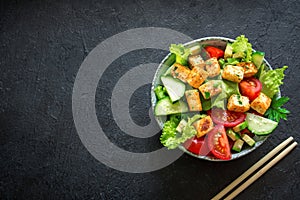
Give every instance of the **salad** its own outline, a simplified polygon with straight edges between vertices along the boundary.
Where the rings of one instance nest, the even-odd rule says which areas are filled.
[[[183,148],[191,154],[196,155],[210,157],[217,160],[230,160],[234,154],[240,153],[257,145],[257,141],[273,132],[281,119],[286,120],[289,111],[282,107],[290,99],[286,97],[281,97],[279,87],[283,84],[284,72],[288,66],[271,70],[264,59],[265,53],[253,50],[251,45],[245,36],[241,35],[234,40],[228,41],[223,45],[214,45],[196,42],[187,45],[175,44],[170,44],[170,54],[163,64],[166,70],[159,74],[159,84],[155,84],[154,91],[156,100],[154,111],[155,117],[165,117],[162,133],[160,140],[163,145],[169,149]]]

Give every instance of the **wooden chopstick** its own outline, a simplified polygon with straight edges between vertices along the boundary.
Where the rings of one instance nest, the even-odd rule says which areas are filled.
[[[224,199],[226,200],[230,200],[237,196],[237,195],[245,189],[261,176],[268,170],[283,158],[292,150],[297,146],[297,142],[294,142],[273,159],[266,165],[256,173],[244,183],[230,194],[229,196]]]
[[[214,197],[213,196],[212,200],[218,200],[220,199],[235,187],[244,180],[255,171],[285,147],[293,140],[293,137],[289,137],[266,155],[262,158],[255,164],[246,171],[230,184]],[[273,164],[274,165],[275,164],[281,159],[294,148],[297,144],[295,141],[289,148],[291,150],[287,151],[284,151],[276,157],[275,158],[275,159],[271,161]],[[235,196],[241,192],[236,190],[234,194],[236,194]],[[262,175],[261,173],[255,180],[252,181],[254,181]],[[248,185],[244,185],[245,189]],[[244,188],[237,188],[239,189],[243,189]],[[253,182],[249,183],[248,181],[249,185]],[[267,169],[268,170],[272,165]],[[285,153],[285,154],[282,153],[286,152]],[[281,157],[278,156],[281,155]]]

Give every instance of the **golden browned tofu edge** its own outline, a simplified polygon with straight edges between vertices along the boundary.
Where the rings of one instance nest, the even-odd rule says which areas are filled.
[[[272,102],[271,98],[270,98],[263,93],[261,92],[258,97],[253,100],[250,105],[252,109],[253,109],[259,113],[263,115],[267,110],[270,106],[271,104],[271,100]]]
[[[186,97],[190,112],[191,111],[202,111],[202,106],[200,98],[200,94],[198,90],[196,89],[192,89],[194,90],[189,90],[185,91],[185,97]]]
[[[189,76],[191,70],[184,66],[177,63],[175,63],[175,65],[174,63],[171,71],[171,75],[175,78],[177,78],[184,82],[187,82],[187,80]]]
[[[209,131],[213,129],[214,125],[213,126],[213,122],[210,116],[207,116],[203,118],[198,120],[192,124],[194,125],[194,126],[197,131],[197,135],[195,136],[200,137],[201,137],[208,133]]]

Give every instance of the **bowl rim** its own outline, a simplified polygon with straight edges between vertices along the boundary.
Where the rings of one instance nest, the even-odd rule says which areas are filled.
[[[179,149],[188,154],[199,159],[211,161],[224,162],[235,160],[246,155],[247,155],[255,150],[260,146],[266,141],[270,134],[269,135],[263,136],[258,136],[259,140],[257,141],[256,142],[254,147],[248,148],[238,153],[232,153],[232,156],[230,160],[223,160],[216,158],[212,156],[205,156],[197,155],[187,150],[183,145],[179,145]],[[154,88],[158,85],[157,80],[161,75],[160,71],[166,60],[170,57],[171,53],[169,52],[160,63],[158,67],[157,68],[152,81],[151,90],[151,105],[153,114],[155,113],[154,110],[157,100],[154,92]],[[185,43],[182,45],[186,46],[199,42],[200,44],[205,42],[206,41],[220,40],[226,42],[234,42],[235,40],[230,38],[219,36],[208,36],[210,37],[205,37],[196,39]],[[158,117],[154,115],[154,117],[156,121],[161,129],[163,128],[163,123]],[[265,63],[269,70],[273,70],[273,69],[267,60],[264,57],[263,62],[264,63]],[[280,98],[281,94],[280,89],[279,90],[278,95]],[[253,49],[252,49],[254,53],[257,50]]]

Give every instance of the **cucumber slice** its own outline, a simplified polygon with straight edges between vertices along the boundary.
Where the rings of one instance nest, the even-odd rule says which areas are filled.
[[[252,132],[257,135],[267,135],[269,134],[277,127],[278,123],[278,122],[273,121],[269,119],[256,115],[251,113],[247,113],[246,122],[247,120],[248,125],[248,129]]]
[[[239,139],[237,140],[236,140],[232,148],[232,150],[237,151],[235,152],[240,152],[242,149],[244,142],[243,140]]]
[[[161,80],[167,91],[168,95],[169,95],[172,102],[174,102],[178,100],[182,97],[184,96],[185,90],[185,84],[179,80],[171,77],[169,76],[163,76],[162,75]]]
[[[257,51],[253,53],[252,54],[252,61],[258,69],[259,67],[260,69],[260,67],[263,62],[263,61],[265,54],[264,52]]]
[[[175,114],[181,113],[188,112],[188,108],[187,104],[182,101],[179,100],[178,102],[174,103],[173,104],[169,98],[170,97],[166,97],[166,98],[159,100],[156,105],[154,111],[155,115],[158,116],[166,115]]]

